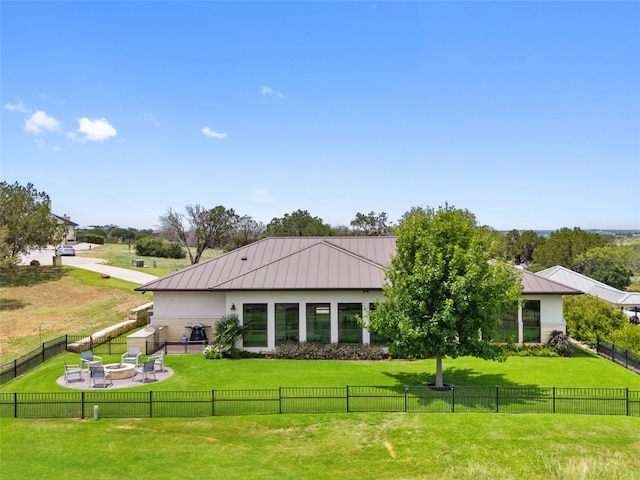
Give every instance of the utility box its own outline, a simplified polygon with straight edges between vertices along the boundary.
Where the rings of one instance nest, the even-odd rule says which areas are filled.
[[[133,260],[132,261],[132,266],[137,267],[144,267],[144,260],[139,259],[135,259]]]

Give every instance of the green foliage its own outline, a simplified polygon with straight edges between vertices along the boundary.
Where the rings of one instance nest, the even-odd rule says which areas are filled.
[[[184,250],[177,242],[172,242],[164,241],[157,237],[145,237],[138,240],[135,247],[137,255],[143,256],[167,258],[184,258],[185,254]]]
[[[246,327],[241,325],[238,314],[229,314],[222,317],[219,322],[215,325],[214,332],[209,344],[205,350],[205,358],[210,359],[221,359],[225,354],[229,354],[235,352],[235,344],[242,336]]]
[[[391,228],[388,224],[387,212],[382,212],[378,215],[373,211],[366,215],[359,212],[356,214],[356,218],[349,223],[357,234],[368,236],[380,236],[389,235],[391,232]]]
[[[105,242],[105,237],[100,235],[88,233],[87,234],[81,235],[78,236],[78,240],[81,241],[94,244],[103,245]]]
[[[487,340],[496,328],[500,313],[513,307],[519,298],[522,285],[515,269],[493,260],[495,247],[487,230],[478,226],[474,214],[447,206],[438,210],[414,208],[404,216],[397,228],[396,253],[386,271],[387,284],[383,289],[384,298],[370,313],[369,328],[403,345],[408,354],[421,358],[428,357],[470,355],[486,359],[501,359],[501,348]]]
[[[511,357],[513,356],[518,357],[539,357],[546,358],[559,356],[559,354],[547,346],[543,345],[537,345],[529,344],[525,345],[510,343],[503,346],[503,351],[506,356]]]
[[[625,251],[613,246],[607,246],[603,247],[595,247],[575,257],[572,267],[572,270],[618,289],[623,290],[631,283],[632,269],[626,265]]]
[[[286,214],[281,218],[273,218],[266,227],[265,236],[273,237],[302,236],[331,236],[333,232],[331,226],[325,223],[318,217],[312,217],[308,211],[298,210],[290,214]]]
[[[628,350],[637,354],[640,354],[640,327],[629,322],[625,322],[620,328],[610,333],[605,339],[613,343],[618,347]]]
[[[309,360],[381,360],[384,356],[382,348],[378,346],[366,345],[352,345],[336,343],[324,344],[316,342],[284,342],[276,346],[275,350],[271,356],[276,359]]]
[[[59,244],[64,239],[66,232],[65,224],[58,224],[50,209],[51,200],[45,192],[40,192],[29,182],[25,188],[17,183],[10,185],[5,182],[0,182],[0,228],[2,232],[3,246],[2,251],[2,265],[14,265],[19,262],[21,254],[26,254],[33,249],[41,249],[53,244]]]
[[[537,248],[545,243],[545,238],[540,236],[532,230],[520,231],[514,229],[510,231],[505,235],[507,243],[507,250],[506,255],[508,260],[518,265],[530,265],[533,261],[533,254],[536,249]]]
[[[607,239],[596,233],[592,233],[586,232],[577,227],[572,230],[568,228],[563,228],[551,233],[550,238],[536,247],[533,253],[533,261],[542,268],[546,268],[557,265],[563,266],[571,269],[576,257],[595,247],[603,247],[608,244]]]
[[[598,338],[607,339],[611,338],[611,334],[622,327],[627,321],[626,317],[623,313],[607,302],[591,295],[581,295],[577,296],[565,298],[563,302],[563,316],[567,325],[567,332],[570,337],[587,344],[592,347],[596,346]]]

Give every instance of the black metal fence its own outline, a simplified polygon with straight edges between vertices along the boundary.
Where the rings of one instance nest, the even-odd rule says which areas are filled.
[[[608,358],[612,361],[627,368],[640,373],[640,355],[637,354],[626,349],[623,349],[610,342],[603,340],[598,340],[597,342],[596,349],[597,353]]]
[[[123,391],[96,392],[90,391],[55,393],[0,393],[0,417],[12,418],[91,418],[96,416],[106,418],[162,418],[280,414],[378,412],[435,413],[498,413],[575,414],[640,416],[640,392],[622,388],[498,387],[451,387],[436,389],[424,386],[345,386],[341,387],[283,387],[271,389],[236,389],[230,390],[129,392]]]

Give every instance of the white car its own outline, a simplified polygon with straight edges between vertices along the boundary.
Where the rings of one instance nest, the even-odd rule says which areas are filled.
[[[640,309],[639,305],[634,307],[630,307],[625,309],[624,312],[625,314],[628,318],[630,322],[636,325],[640,325]]]
[[[62,245],[58,247],[57,247],[55,251],[56,256],[75,256],[76,253],[74,248],[70,245]]]

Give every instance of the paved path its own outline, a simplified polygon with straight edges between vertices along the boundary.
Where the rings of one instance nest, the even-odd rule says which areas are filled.
[[[105,260],[97,258],[77,256],[64,256],[62,259],[62,264],[76,267],[102,274],[107,274],[112,277],[120,279],[141,285],[158,278],[158,276],[135,270],[105,265]],[[51,247],[46,249],[33,251],[28,255],[22,258],[21,265],[28,265],[33,260],[38,260],[43,265],[52,265],[55,252],[55,248]],[[81,243],[73,246],[78,254],[84,251],[88,251],[93,247],[86,243]]]

